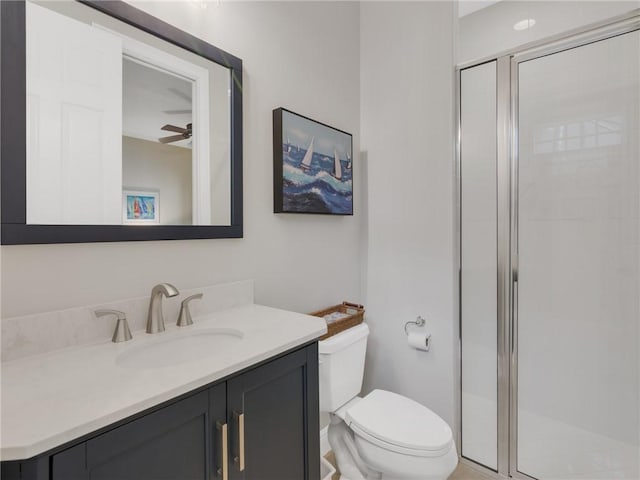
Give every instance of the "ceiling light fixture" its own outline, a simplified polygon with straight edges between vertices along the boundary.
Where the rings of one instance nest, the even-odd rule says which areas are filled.
[[[520,31],[525,30],[531,28],[536,24],[536,20],[531,18],[529,18],[520,21],[514,24],[513,29],[517,31]]]

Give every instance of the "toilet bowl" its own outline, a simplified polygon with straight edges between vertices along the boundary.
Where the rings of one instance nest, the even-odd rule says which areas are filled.
[[[374,390],[363,398],[357,397],[362,385],[366,341],[369,331],[366,324],[361,324],[319,343],[320,379],[320,411],[330,412],[331,422],[328,431],[328,439],[335,456],[343,480],[379,479],[384,480],[444,480],[452,473],[459,461],[450,426],[428,408],[404,396],[383,390]]]

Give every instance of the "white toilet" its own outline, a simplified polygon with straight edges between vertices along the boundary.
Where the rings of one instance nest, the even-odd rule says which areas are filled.
[[[367,337],[369,330],[367,324],[360,324],[341,333],[319,342],[320,411],[331,413],[331,423],[328,430],[328,438],[343,480],[381,479],[386,480],[444,480],[455,470],[458,459],[451,429],[439,416],[421,404],[400,395],[382,390],[374,390],[363,398],[357,396],[361,390],[364,370]]]

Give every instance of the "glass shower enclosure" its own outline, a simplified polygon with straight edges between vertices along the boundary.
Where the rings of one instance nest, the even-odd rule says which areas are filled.
[[[459,69],[459,146],[458,159],[460,240],[461,452],[462,458],[507,477],[543,479],[639,479],[640,473],[640,21],[637,15],[570,37]]]

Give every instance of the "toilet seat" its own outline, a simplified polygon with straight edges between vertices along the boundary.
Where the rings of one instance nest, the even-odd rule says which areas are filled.
[[[453,444],[453,436],[450,427],[437,415],[426,407],[410,399],[392,392],[381,390],[374,390],[368,395],[348,408],[345,413],[345,421],[355,433],[364,439],[386,450],[406,455],[422,457],[435,457],[444,455],[450,451]]]

